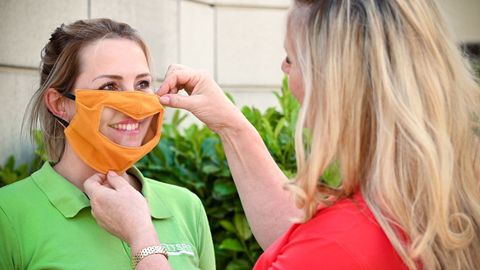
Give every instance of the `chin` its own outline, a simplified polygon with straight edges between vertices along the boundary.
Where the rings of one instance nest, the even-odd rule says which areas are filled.
[[[141,140],[137,141],[133,141],[129,140],[130,141],[124,140],[126,141],[122,141],[118,142],[118,144],[126,147],[140,147],[141,145]]]
[[[135,134],[129,134],[121,132],[115,131],[111,132],[109,132],[111,133],[105,136],[112,142],[119,145],[126,147],[139,147],[142,145],[143,139],[145,136],[145,131],[141,131]]]

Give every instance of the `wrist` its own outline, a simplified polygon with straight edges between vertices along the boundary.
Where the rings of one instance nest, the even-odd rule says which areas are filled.
[[[132,255],[136,254],[144,248],[149,246],[153,246],[161,244],[160,243],[157,234],[154,227],[153,228],[153,224],[150,225],[152,226],[147,226],[139,228],[136,231],[138,232],[133,235],[127,241],[128,245],[130,246]]]
[[[247,134],[252,132],[256,132],[256,130],[250,122],[239,112],[239,113],[240,114],[235,117],[237,119],[232,119],[216,131],[216,132],[222,140],[223,141],[230,139],[238,138],[244,134]]]
[[[143,260],[143,261],[148,260],[149,255],[150,256],[157,255],[161,255],[164,259],[165,261],[168,260],[168,254],[166,249],[162,246],[158,245],[153,245],[155,246],[149,246],[145,248],[144,248],[135,254],[132,254],[132,265],[133,269],[136,269],[137,265]]]

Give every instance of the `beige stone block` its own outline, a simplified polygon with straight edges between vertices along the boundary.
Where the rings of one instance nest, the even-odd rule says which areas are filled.
[[[480,33],[479,29],[480,25],[480,0],[440,0],[439,3],[440,7],[446,18],[448,24],[450,28],[453,32],[458,41],[463,42],[480,43]]]
[[[186,2],[188,1],[197,2],[198,2],[211,5],[226,6],[244,6],[256,7],[279,8],[283,8],[287,7],[291,4],[292,0],[182,0]]]
[[[78,19],[83,19],[87,18],[87,0],[44,0],[40,1],[32,0],[2,0],[0,3],[0,34],[2,41],[0,44],[0,65],[38,67],[40,62],[40,52],[43,47],[48,41],[52,32],[62,23],[67,23],[72,22]]]
[[[21,132],[22,123],[27,105],[37,88],[39,81],[39,76],[36,71],[32,71],[17,69],[12,69],[0,68],[0,128],[3,132],[0,132],[0,164],[4,164],[6,160],[10,155],[14,155],[19,163],[30,161],[33,156],[33,147],[29,135],[27,125],[22,135]]]
[[[196,68],[205,69],[213,73],[214,71],[214,9],[210,6],[193,2],[186,1],[182,1],[181,4],[180,42],[180,63]]]
[[[263,112],[268,108],[273,107],[279,108],[279,105],[277,99],[274,94],[274,92],[279,92],[280,88],[281,87],[229,87],[227,86],[222,88],[227,92],[231,94],[234,100],[237,107],[240,108],[245,107],[243,106],[254,107]]]
[[[219,82],[223,84],[236,85],[280,85],[283,75],[280,68],[282,60],[285,56],[283,44],[286,15],[287,10],[273,9],[227,8],[218,8],[217,11],[217,77]]]
[[[214,0],[214,4],[219,5],[243,6],[262,7],[284,8],[288,8],[291,2],[290,0]]]
[[[126,0],[91,0],[91,14],[92,18],[105,17],[124,22],[129,24],[137,30],[144,39],[149,47],[153,58],[153,73],[158,78],[163,78],[167,68],[172,63],[178,62],[178,49],[179,29],[178,4],[177,0],[148,0],[139,2]]]

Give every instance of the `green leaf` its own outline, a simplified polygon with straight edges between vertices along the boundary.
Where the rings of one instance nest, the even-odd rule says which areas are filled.
[[[206,174],[211,174],[219,171],[220,169],[220,167],[214,164],[207,164],[202,167],[202,172],[204,172]]]
[[[234,225],[237,231],[239,236],[241,239],[245,240],[249,239],[252,235],[252,233],[249,226],[247,221],[244,215],[242,214],[236,214],[234,217]]]
[[[226,91],[224,91],[225,94],[230,101],[234,104],[236,104],[232,94],[230,92]]]
[[[21,165],[16,169],[18,176],[19,179],[22,179],[28,176],[28,164],[23,164]]]
[[[216,137],[208,137],[204,139],[201,145],[201,156],[204,157],[211,157],[209,158],[215,157],[217,156],[216,147],[216,145],[219,145],[220,143],[219,139],[215,136]]]
[[[9,169],[7,170],[13,171],[15,168],[15,158],[12,154],[12,156],[10,156],[7,160],[6,164],[4,165],[4,169]]]
[[[223,240],[221,244],[219,246],[220,249],[235,251],[239,252],[243,251],[243,248],[240,242],[236,239],[230,238],[226,238],[228,239]]]
[[[173,126],[177,126],[181,124],[185,119],[185,118],[189,115],[185,114],[182,115],[180,110],[176,109],[178,110],[175,110],[174,114],[170,123]]]
[[[281,131],[283,131],[283,128],[287,126],[287,120],[286,122],[285,118],[283,118],[279,120],[275,128],[274,132],[274,136],[275,138],[279,138]]]
[[[222,220],[219,222],[222,227],[229,232],[236,233],[236,230],[234,226],[230,221],[226,220]]]
[[[17,174],[14,172],[5,170],[1,172],[0,173],[0,180],[6,184],[9,184],[15,182],[17,180],[19,180]]]
[[[243,270],[252,269],[252,266],[248,261],[240,259],[236,259],[238,260],[233,260],[229,262],[226,268],[226,270]]]
[[[213,189],[213,193],[217,196],[215,197],[225,197],[236,193],[236,188],[233,182],[233,180],[226,180],[223,179],[215,181]]]

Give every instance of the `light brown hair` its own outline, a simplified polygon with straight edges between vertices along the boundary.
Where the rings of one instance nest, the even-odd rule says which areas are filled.
[[[27,109],[30,111],[28,118],[28,124],[31,135],[39,127],[42,132],[47,153],[51,161],[58,162],[63,153],[65,143],[65,139],[63,131],[64,128],[58,120],[48,110],[44,101],[44,96],[48,88],[55,88],[59,93],[64,94],[72,91],[78,76],[81,71],[80,55],[83,48],[92,43],[105,38],[120,38],[132,40],[138,44],[144,52],[148,63],[150,63],[150,58],[148,48],[143,40],[134,29],[127,24],[113,21],[105,18],[100,19],[80,20],[68,25],[62,25],[54,30],[49,41],[42,50],[40,69],[40,85],[31,100]]]

